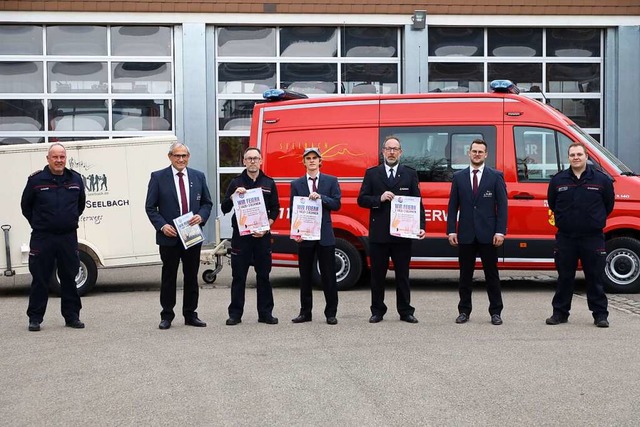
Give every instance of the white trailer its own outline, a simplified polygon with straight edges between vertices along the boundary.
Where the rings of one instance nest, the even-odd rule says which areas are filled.
[[[67,166],[82,175],[87,195],[85,210],[80,218],[78,234],[81,267],[76,279],[78,290],[82,296],[96,284],[98,267],[117,267],[158,264],[160,260],[154,231],[145,213],[145,202],[147,186],[151,172],[168,166],[167,154],[170,145],[176,140],[176,136],[160,136],[107,140],[80,141],[64,143],[67,151]],[[7,277],[28,273],[28,258],[31,227],[20,211],[20,201],[27,177],[47,164],[46,157],[49,144],[18,145],[0,146],[0,167],[6,180],[0,188],[0,226],[2,227],[5,251],[0,257],[0,268]],[[204,280],[211,283],[222,266],[220,260],[224,246],[220,243],[213,250],[202,251],[206,263],[216,262],[216,270],[206,270],[203,274]],[[52,278],[52,289],[58,290],[59,285],[55,273]],[[220,235],[216,229],[216,239]]]

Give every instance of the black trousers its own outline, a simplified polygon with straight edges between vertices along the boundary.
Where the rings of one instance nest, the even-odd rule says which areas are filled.
[[[396,293],[396,302],[397,310],[400,316],[413,315],[416,310],[410,304],[410,293],[409,270],[412,243],[408,238],[406,242],[378,243],[370,242],[371,282],[371,294],[372,298],[371,311],[372,315],[378,315],[383,316],[387,311],[387,307],[384,302],[386,276],[389,266],[389,257],[393,261],[395,273]]]
[[[458,306],[459,313],[466,313],[468,316],[472,310],[472,296],[473,276],[475,269],[476,254],[479,254],[481,259],[484,272],[489,303],[489,313],[492,315],[496,314],[500,315],[503,308],[499,274],[497,266],[497,248],[492,244],[482,244],[476,241],[471,244],[459,244],[459,264],[460,268],[459,287],[459,292],[460,300]]]
[[[250,235],[246,236],[236,236],[232,238],[231,261],[232,272],[231,301],[228,310],[230,318],[241,319],[244,311],[246,280],[249,268],[253,263],[257,281],[257,309],[259,318],[269,318],[272,314],[274,304],[272,288],[269,277],[272,266],[271,243],[271,235],[268,233],[259,239]]]
[[[183,282],[183,304],[182,311],[185,319],[189,319],[197,317],[197,310],[199,295],[198,274],[202,244],[195,245],[186,250],[181,242],[173,246],[159,246],[159,250],[162,262],[160,301],[162,308],[161,315],[161,319],[171,321],[175,318],[174,309],[176,302],[176,292],[178,267],[182,260]]]
[[[81,307],[81,301],[77,291],[75,279],[79,269],[79,261],[77,237],[76,231],[64,234],[54,234],[33,230],[30,241],[29,268],[32,278],[29,301],[27,312],[30,321],[43,322],[48,300],[49,284],[56,266],[61,287],[61,312],[66,322],[78,320]]]
[[[298,245],[300,284],[300,299],[301,307],[300,314],[306,316],[311,317],[313,304],[312,295],[312,272],[315,267],[315,257],[317,256],[320,271],[321,281],[326,303],[324,313],[326,317],[335,317],[337,313],[338,299],[338,295],[335,268],[335,245],[327,246],[322,246],[317,242],[304,242]]]
[[[606,261],[606,254],[604,238],[602,234],[593,236],[571,237],[557,233],[556,238],[556,246],[554,255],[558,276],[557,287],[552,303],[554,314],[565,318],[569,316],[574,288],[576,271],[579,259],[582,265],[587,285],[587,296],[588,306],[592,313],[594,319],[604,318],[608,317],[608,303],[604,288],[604,272]]]

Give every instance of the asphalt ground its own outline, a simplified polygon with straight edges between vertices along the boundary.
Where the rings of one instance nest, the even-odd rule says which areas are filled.
[[[83,331],[64,327],[57,297],[51,297],[41,332],[27,332],[28,285],[0,286],[0,426],[105,426],[152,425],[241,426],[266,425],[356,426],[367,425],[401,426],[519,425],[530,426],[636,426],[640,417],[640,358],[637,353],[640,316],[633,309],[634,296],[619,296],[628,306],[613,300],[608,330],[595,327],[584,297],[576,294],[569,324],[548,327],[543,321],[551,314],[554,274],[535,272],[503,272],[504,326],[490,325],[487,297],[480,281],[474,294],[475,309],[468,324],[455,325],[457,298],[455,272],[412,271],[412,300],[420,324],[401,323],[396,313],[392,274],[388,276],[387,303],[390,309],[382,323],[368,324],[370,296],[366,285],[339,294],[338,326],[324,323],[322,292],[316,291],[313,323],[291,324],[299,308],[296,270],[274,268],[275,315],[281,319],[278,325],[257,324],[255,289],[249,289],[242,324],[225,327],[229,297],[230,269],[226,265],[215,283],[201,288],[199,313],[208,328],[187,327],[178,316],[169,331],[159,331],[159,267],[101,270],[97,289],[83,299],[82,320],[88,325]]]

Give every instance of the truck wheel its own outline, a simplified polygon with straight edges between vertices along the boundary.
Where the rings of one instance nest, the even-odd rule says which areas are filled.
[[[606,246],[607,254],[605,272],[605,287],[607,292],[616,293],[635,293],[640,292],[640,241],[634,238],[626,237],[617,237],[606,242]]]
[[[344,239],[336,238],[335,263],[337,286],[339,291],[349,289],[355,286],[359,280],[362,274],[363,263],[361,254],[351,243]],[[316,267],[313,272],[313,283],[320,286],[320,276],[319,267],[316,261]]]
[[[95,286],[97,279],[97,267],[92,257],[83,251],[79,251],[80,267],[75,279],[78,293],[81,297],[86,294]],[[58,295],[61,295],[61,289],[56,267],[50,283],[51,290]]]
[[[217,279],[217,275],[212,273],[215,270],[207,269],[202,274],[202,279],[205,283],[210,284],[214,283]]]

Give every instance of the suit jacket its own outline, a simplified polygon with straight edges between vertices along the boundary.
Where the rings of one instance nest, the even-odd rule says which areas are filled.
[[[337,178],[334,176],[320,173],[319,178],[317,192],[321,195],[322,209],[321,239],[318,243],[322,246],[330,246],[335,245],[335,237],[332,225],[331,211],[339,210],[341,206],[341,192]],[[291,212],[294,196],[303,196],[308,197],[310,193],[309,190],[307,174],[291,182],[290,201],[289,207]],[[302,241],[300,245],[314,245],[315,241]]]
[[[474,198],[470,177],[470,167],[455,173],[453,179],[448,207],[447,228],[447,234],[456,233],[456,221],[458,240],[459,244],[472,244],[476,238],[481,244],[491,244],[496,233],[507,234],[507,197],[506,186],[502,172],[485,166],[478,188],[478,194]]]
[[[156,244],[163,246],[173,246],[181,242],[179,237],[167,237],[160,231],[163,226],[167,224],[174,226],[173,219],[181,215],[178,195],[171,166],[151,173],[145,205],[146,212],[156,231]],[[202,219],[201,226],[204,226],[210,215],[213,205],[204,174],[198,170],[187,168],[189,191],[189,206],[194,215],[200,215]]]
[[[384,164],[366,170],[358,198],[358,205],[370,209],[369,230],[369,240],[374,243],[405,242],[410,241],[409,239],[392,236],[389,231],[390,227],[391,203],[387,202],[381,203],[380,196],[386,191],[391,191],[397,196],[401,195],[421,197],[417,172],[413,168],[399,164],[393,182],[389,183]],[[425,214],[422,202],[420,208],[420,228],[425,230]]]

